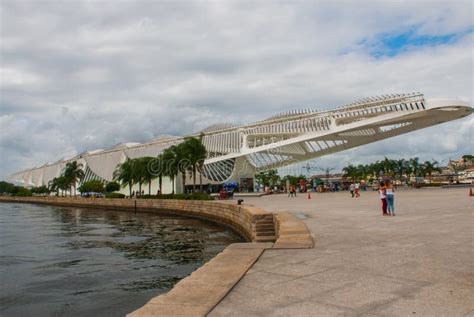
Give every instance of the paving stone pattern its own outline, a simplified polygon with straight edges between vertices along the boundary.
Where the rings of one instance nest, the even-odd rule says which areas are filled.
[[[468,197],[468,189],[434,189],[400,190],[396,192],[395,204],[397,215],[393,217],[382,217],[377,192],[362,192],[360,198],[351,198],[349,193],[335,193],[313,194],[311,200],[300,194],[296,199],[281,195],[245,199],[245,202],[272,212],[286,212],[308,216],[302,220],[312,233],[315,244],[314,249],[267,249],[242,279],[208,316],[220,316],[431,316],[474,316],[473,225],[474,197]]]

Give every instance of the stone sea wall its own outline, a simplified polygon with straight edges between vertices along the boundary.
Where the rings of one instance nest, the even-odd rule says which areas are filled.
[[[272,214],[256,207],[238,205],[234,202],[232,203],[212,201],[178,200],[152,199],[118,199],[96,198],[68,197],[18,197],[0,196],[0,201],[8,202],[31,203],[73,207],[105,209],[121,210],[145,212],[161,212],[194,217],[212,221],[226,225],[230,227],[244,237],[248,242],[253,242],[258,240],[256,227],[256,223],[261,219],[271,216],[272,218]]]

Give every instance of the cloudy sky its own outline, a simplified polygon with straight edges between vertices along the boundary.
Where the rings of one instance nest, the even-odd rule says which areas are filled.
[[[388,93],[423,92],[427,98],[452,97],[473,103],[473,1],[305,1],[271,2],[241,1],[237,2],[143,1],[17,1],[1,0],[0,5],[0,180],[14,172],[86,150],[105,148],[124,141],[142,142],[161,134],[181,135],[196,131],[218,122],[250,123],[287,109],[306,108],[331,108],[364,97]],[[315,165],[339,168],[348,162],[361,163],[388,157],[395,158],[417,156],[424,160],[434,158],[440,161],[473,152],[474,115],[464,119],[317,159]]]

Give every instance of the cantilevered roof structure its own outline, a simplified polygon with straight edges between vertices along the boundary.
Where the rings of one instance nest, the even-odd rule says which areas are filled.
[[[363,145],[468,116],[474,111],[468,103],[453,99],[425,99],[422,93],[384,95],[363,99],[334,109],[321,111],[315,110],[295,110],[273,116],[267,119],[251,124],[241,126],[230,123],[217,124],[189,136],[203,136],[203,141],[208,153],[203,174],[205,182],[220,182],[236,180],[243,175],[250,178],[255,172],[285,166]],[[16,173],[10,177],[16,181],[29,185],[46,185],[55,177],[59,176],[66,163],[77,160],[84,166],[86,180],[95,179],[110,181],[117,165],[129,158],[148,156],[155,157],[167,148],[183,141],[185,137],[162,136],[144,144],[132,143],[120,143],[109,149],[84,152],[80,155]]]

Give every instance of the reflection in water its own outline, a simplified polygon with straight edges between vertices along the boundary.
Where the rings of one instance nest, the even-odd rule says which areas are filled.
[[[176,216],[167,216],[148,213],[137,213],[18,204],[1,203],[0,208],[0,283],[3,289],[0,293],[0,316],[11,316],[121,316],[141,306],[151,298],[170,289],[176,282],[188,275],[223,249],[226,245],[242,240],[235,233],[223,227],[201,220]]]

